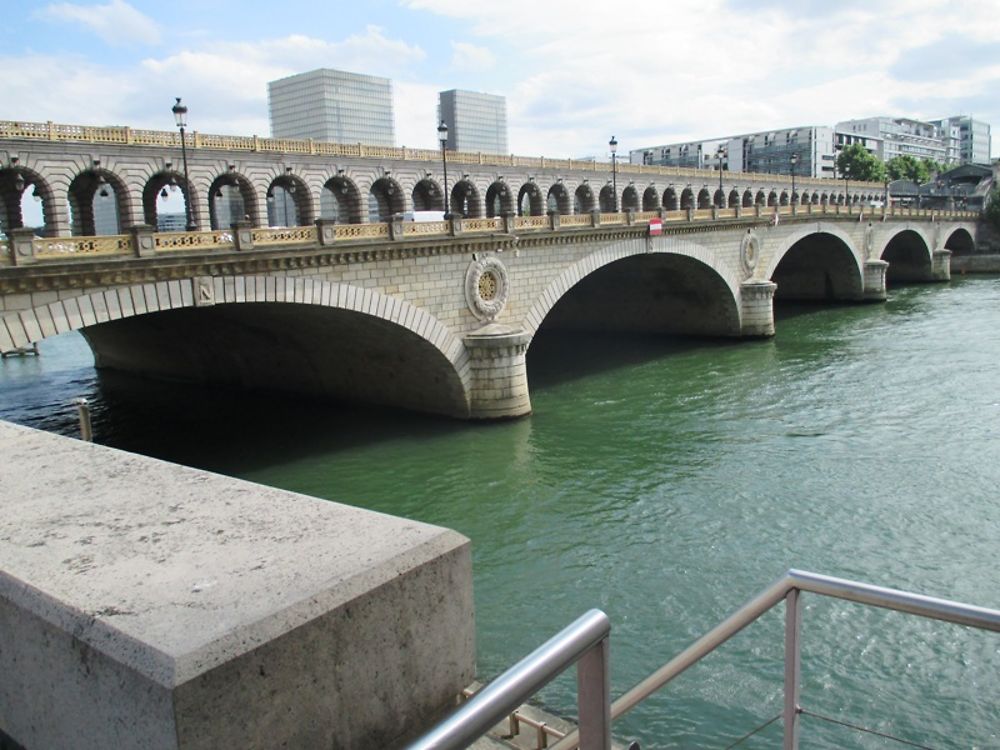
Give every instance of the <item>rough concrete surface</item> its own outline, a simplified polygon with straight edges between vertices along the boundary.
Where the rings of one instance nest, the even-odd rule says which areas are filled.
[[[150,748],[195,747],[388,747],[446,707],[474,675],[474,648],[471,567],[468,541],[456,532],[183,467],[0,422],[0,675],[0,730],[27,748],[93,747]]]

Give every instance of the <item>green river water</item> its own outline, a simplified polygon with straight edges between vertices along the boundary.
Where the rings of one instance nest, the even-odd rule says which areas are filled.
[[[774,339],[728,343],[542,335],[531,345],[528,364],[534,414],[510,423],[479,425],[394,412],[152,384],[96,374],[84,340],[75,334],[42,343],[42,356],[0,363],[0,418],[69,434],[77,431],[70,399],[81,394],[94,400],[96,440],[103,443],[276,486],[453,528],[473,539],[479,676],[490,679],[591,606],[606,610],[612,621],[612,688],[618,696],[792,566],[1000,609],[1000,507],[1000,279],[982,278],[892,290],[888,304],[779,310]],[[802,705],[812,711],[937,748],[1000,748],[1000,636],[805,595]],[[615,735],[654,747],[723,748],[782,710],[783,609],[779,607],[615,725]],[[902,745],[806,716],[802,720],[802,748],[882,748]],[[539,699],[557,714],[575,711],[575,681],[570,674],[546,689]],[[780,720],[741,745],[747,749],[779,746]]]

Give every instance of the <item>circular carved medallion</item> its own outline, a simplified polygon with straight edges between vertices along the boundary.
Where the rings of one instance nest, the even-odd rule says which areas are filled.
[[[466,300],[469,308],[476,317],[483,320],[494,320],[505,307],[509,291],[507,270],[501,261],[493,255],[473,260],[468,269],[465,281]]]
[[[744,236],[741,243],[740,259],[745,275],[749,276],[753,273],[760,255],[760,240],[752,231],[748,231]]]

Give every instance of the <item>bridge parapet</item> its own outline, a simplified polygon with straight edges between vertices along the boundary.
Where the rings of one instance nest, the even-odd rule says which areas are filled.
[[[891,207],[887,209],[861,206],[792,206],[769,207],[766,212],[759,206],[747,215],[739,209],[707,209],[586,214],[561,216],[555,221],[551,216],[518,216],[506,221],[501,217],[430,222],[403,222],[401,235],[393,236],[389,223],[331,225],[321,220],[317,226],[278,228],[247,228],[251,233],[251,242],[243,244],[251,248],[286,249],[367,241],[404,240],[408,238],[445,238],[459,234],[477,235],[544,230],[575,230],[600,227],[631,226],[645,227],[653,217],[672,224],[697,224],[706,229],[730,224],[734,220],[768,218],[773,224],[783,220],[808,219],[818,216],[846,216],[872,220],[901,219],[920,221],[967,221],[979,219],[978,213],[967,211],[940,211]],[[0,242],[0,265],[23,265],[36,262],[69,262],[100,258],[212,251],[232,251],[238,248],[236,229],[209,231],[152,233],[153,249],[150,253],[140,252],[132,235],[45,238],[33,237],[30,230],[12,230],[13,241]],[[30,241],[31,251],[15,251],[15,247],[22,248]],[[323,236],[323,226],[333,228],[328,237]]]

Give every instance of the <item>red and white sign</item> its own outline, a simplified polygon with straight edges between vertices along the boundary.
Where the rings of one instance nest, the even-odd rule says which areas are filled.
[[[651,236],[662,235],[662,220],[659,218],[651,218],[648,225],[649,227],[649,233]]]

